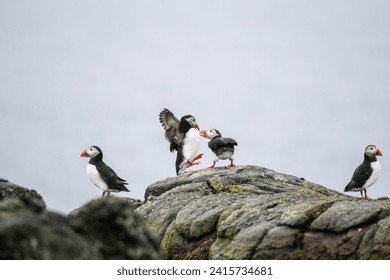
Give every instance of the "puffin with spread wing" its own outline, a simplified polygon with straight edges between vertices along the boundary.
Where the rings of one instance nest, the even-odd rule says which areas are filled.
[[[165,131],[165,137],[170,143],[170,151],[172,152],[177,151],[176,164],[175,162],[176,170],[176,174],[179,175],[183,173],[188,167],[199,164],[196,160],[201,158],[204,154],[198,154],[200,137],[199,132],[199,126],[194,116],[190,115],[186,115],[181,118],[180,121],[176,118],[172,112],[167,109],[163,109],[159,115],[159,119]]]

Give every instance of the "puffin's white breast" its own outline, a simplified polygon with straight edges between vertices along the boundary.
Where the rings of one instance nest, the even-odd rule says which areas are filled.
[[[108,187],[106,183],[104,182],[96,168],[96,166],[91,164],[88,164],[87,167],[87,174],[92,183],[102,190],[105,191],[109,190],[108,189]]]
[[[371,163],[371,167],[373,170],[372,174],[363,186],[363,187],[361,188],[366,189],[372,185],[376,182],[379,176],[381,170],[381,166],[378,160],[376,161]]]
[[[184,158],[186,161],[190,161],[197,155],[199,147],[200,136],[198,130],[194,129],[196,128],[192,128],[186,133],[186,137],[184,138],[183,145],[183,154]]]

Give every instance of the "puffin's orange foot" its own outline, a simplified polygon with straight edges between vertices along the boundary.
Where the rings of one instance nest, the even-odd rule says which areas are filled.
[[[231,164],[226,167],[232,167],[237,166],[235,164],[231,163]]]
[[[202,152],[202,154],[198,154],[192,161],[194,161],[198,159],[202,158],[203,154]]]
[[[189,165],[188,167],[200,164],[200,162],[192,161],[193,162],[189,162],[188,161]]]
[[[202,158],[203,154],[198,154],[197,156],[190,161],[188,161],[189,166],[197,165],[201,163],[200,162],[196,162],[196,160]]]

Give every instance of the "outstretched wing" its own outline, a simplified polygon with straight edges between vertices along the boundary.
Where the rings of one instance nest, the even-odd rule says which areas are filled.
[[[179,130],[179,120],[175,117],[173,113],[167,109],[164,109],[164,110],[160,112],[159,117],[160,122],[162,125],[165,131],[165,137],[171,144],[170,149],[171,151],[176,150],[180,147],[183,140],[183,135]]]
[[[232,138],[218,137],[219,138],[215,138],[210,141],[209,142],[208,144],[209,148],[213,150],[218,148],[219,147],[232,147],[238,145],[238,143],[233,139]]]

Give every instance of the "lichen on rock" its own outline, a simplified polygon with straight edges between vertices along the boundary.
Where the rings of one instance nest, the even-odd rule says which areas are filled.
[[[225,167],[193,171],[154,183],[147,188],[145,204],[136,210],[159,235],[164,249],[170,259],[184,259],[199,256],[205,257],[205,249],[209,259],[383,259],[390,259],[390,249],[389,232],[390,201],[386,199],[371,201],[354,198],[297,177],[279,173],[265,168],[254,166],[237,166],[229,168]],[[196,254],[199,244],[202,246],[202,254]]]

